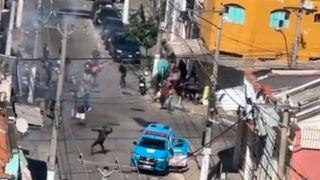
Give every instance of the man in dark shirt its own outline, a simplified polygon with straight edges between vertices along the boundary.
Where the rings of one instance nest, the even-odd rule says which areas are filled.
[[[99,50],[98,51],[98,47],[95,47],[93,51],[91,52],[92,58],[100,58],[101,56],[101,54]]]
[[[125,79],[127,70],[125,66],[121,63],[119,67],[119,72],[121,73],[120,82],[120,87],[125,87],[126,86],[126,82]]]
[[[113,129],[110,127],[107,128],[105,125],[103,128],[96,128],[92,129],[92,131],[96,131],[98,132],[98,136],[96,140],[91,146],[91,156],[93,153],[93,149],[96,145],[100,145],[103,152],[105,151],[104,145],[103,144],[106,138],[109,134],[113,132]]]

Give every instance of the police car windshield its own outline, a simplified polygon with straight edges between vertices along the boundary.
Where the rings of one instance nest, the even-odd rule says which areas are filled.
[[[166,148],[166,141],[162,140],[149,138],[145,137],[144,137],[140,140],[139,145],[139,146],[147,148],[155,149],[160,150],[165,150]]]

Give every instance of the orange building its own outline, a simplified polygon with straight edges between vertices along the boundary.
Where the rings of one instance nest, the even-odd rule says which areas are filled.
[[[292,10],[286,10],[285,7],[299,7],[299,0],[207,0],[205,4],[205,10],[202,14],[202,18],[206,19],[201,21],[201,35],[207,46],[211,50],[215,50],[216,28],[213,24],[218,24],[219,14],[212,11],[213,9],[218,10],[224,5],[226,12],[223,16],[224,21],[222,31],[221,51],[241,56],[246,59],[266,59],[287,60],[287,54],[285,42],[287,43],[290,54],[292,49],[297,19],[296,13]],[[299,62],[307,62],[311,60],[320,59],[320,12],[314,12],[316,13],[304,14],[302,22],[298,56]],[[313,7],[320,7],[320,1],[313,1]],[[281,29],[285,36],[275,29]],[[206,22],[206,20],[210,21],[211,23]]]

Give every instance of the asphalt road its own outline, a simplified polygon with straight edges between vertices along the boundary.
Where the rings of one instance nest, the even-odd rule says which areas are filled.
[[[166,111],[162,111],[154,104],[149,103],[144,97],[140,96],[137,90],[138,82],[136,77],[130,72],[127,77],[128,87],[125,89],[119,89],[119,80],[118,65],[110,60],[104,63],[104,67],[97,80],[98,84],[91,94],[91,101],[93,109],[86,116],[87,125],[83,126],[77,121],[71,118],[71,113],[73,106],[73,101],[63,101],[63,121],[60,127],[58,149],[59,173],[60,179],[79,180],[91,180],[102,179],[102,174],[97,169],[107,163],[115,164],[115,159],[118,159],[122,171],[114,172],[109,179],[170,179],[174,180],[185,179],[198,179],[200,170],[201,160],[201,155],[190,159],[189,164],[190,169],[184,173],[170,173],[166,176],[159,176],[146,173],[140,174],[132,171],[128,167],[130,155],[133,147],[132,142],[138,139],[141,130],[151,122],[157,122],[166,124],[172,127],[178,136],[189,138],[191,142],[191,151],[200,147],[202,130],[204,129],[203,121],[203,117],[195,116],[183,112],[177,111],[170,114]],[[95,46],[99,46],[105,57],[109,57],[99,37],[90,20],[77,18],[66,17],[63,19],[73,23],[76,29],[69,37],[67,43],[67,55],[70,57],[89,57],[92,50]],[[44,127],[33,130],[20,141],[20,145],[31,150],[31,157],[41,159],[45,161],[48,156],[50,145],[51,125],[51,121],[46,121]],[[105,143],[106,152],[100,152],[90,155],[90,146],[98,135],[90,128],[101,127],[105,125],[112,126],[114,131],[107,139]],[[92,1],[60,0],[55,0],[52,7],[49,2],[44,2],[45,8],[52,9],[68,8],[85,10],[89,10],[91,6]],[[61,37],[56,29],[46,29],[42,31],[42,41],[49,43],[52,56],[59,56],[58,51],[60,47],[60,43]],[[228,134],[214,145],[213,161],[216,161],[217,152],[225,147],[232,147],[232,134]],[[71,74],[78,76],[82,75],[84,61],[74,60],[71,66]],[[65,83],[64,88],[64,97],[71,97],[70,90],[75,89],[72,85]],[[222,129],[218,125],[214,127],[214,136],[218,135]],[[61,21],[54,18],[50,23],[56,23]],[[81,162],[79,158],[80,153],[85,161]],[[97,145],[96,151],[100,150]]]

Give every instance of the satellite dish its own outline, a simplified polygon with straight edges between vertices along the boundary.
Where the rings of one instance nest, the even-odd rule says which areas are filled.
[[[21,118],[17,118],[16,121],[16,128],[18,131],[19,132],[23,134],[27,132],[29,125],[28,127],[28,123],[25,119]]]
[[[303,7],[304,8],[307,10],[311,10],[314,9],[313,3],[309,0],[308,0],[304,2]]]

